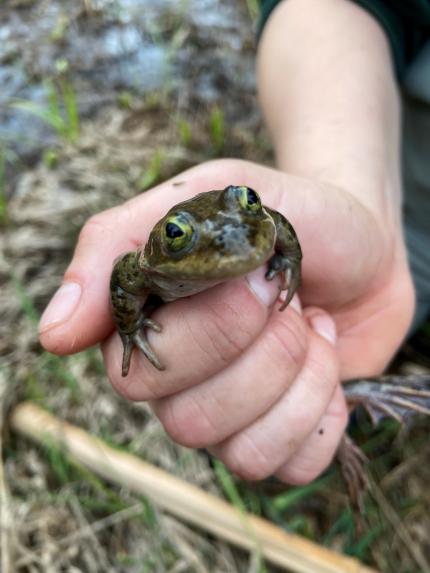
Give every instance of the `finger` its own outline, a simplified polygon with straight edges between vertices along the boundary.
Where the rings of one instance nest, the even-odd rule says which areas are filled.
[[[121,254],[135,249],[145,243],[152,228],[171,206],[200,192],[223,187],[230,184],[245,184],[268,190],[263,197],[269,201],[279,194],[279,175],[276,171],[245,162],[233,160],[219,160],[197,166],[120,206],[104,212],[91,218],[82,229],[73,258],[64,276],[63,288],[55,295],[42,317],[39,328],[41,344],[49,351],[60,354],[66,354],[76,352],[94,344],[105,338],[113,328],[109,302],[109,282],[113,261]]]
[[[271,409],[244,430],[211,449],[233,472],[245,479],[252,480],[261,480],[272,474],[287,460],[293,456],[317,425],[326,410],[339,381],[337,357],[334,346],[309,328],[309,348],[304,365],[291,387],[287,390]],[[329,322],[330,318],[321,311],[321,315]]]
[[[161,333],[148,332],[148,341],[165,368],[162,372],[158,370],[136,349],[133,354],[130,371],[127,377],[121,377],[122,344],[117,334],[110,337],[102,346],[109,379],[118,392],[131,400],[145,400],[159,398],[179,391],[202,381],[224,369],[244,351],[263,330],[269,317],[271,307],[278,297],[279,291],[276,284],[272,284],[264,278],[265,269],[262,267],[249,276],[249,281],[243,278],[229,281],[219,286],[189,298],[180,299],[162,307],[153,314],[154,319],[162,325],[163,329]]]
[[[275,474],[281,481],[294,485],[301,485],[309,483],[320,475],[332,462],[337,449],[348,422],[348,410],[342,388],[338,385],[323,416],[305,441],[295,454],[279,467]]]
[[[290,306],[283,312],[273,311],[269,321],[260,335],[236,360],[217,374],[207,380],[188,389],[156,402],[153,406],[165,429],[175,441],[190,447],[204,447],[218,443],[247,426],[269,409],[292,383],[304,363],[307,347],[307,325],[298,312]]]

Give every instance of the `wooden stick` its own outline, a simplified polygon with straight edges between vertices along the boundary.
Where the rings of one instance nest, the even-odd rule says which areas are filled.
[[[2,459],[3,459],[3,448],[2,439],[4,420],[3,414],[4,410],[3,398],[6,394],[7,382],[6,377],[1,376],[0,371],[0,571],[4,573],[12,573],[13,569],[13,553],[15,546],[13,515],[11,507],[9,491],[7,485]]]
[[[377,573],[356,560],[329,550],[300,537],[286,532],[264,519],[246,514],[245,516],[228,503],[131,455],[114,449],[82,430],[58,419],[34,404],[27,402],[18,405],[12,413],[11,424],[15,430],[40,443],[48,442],[65,446],[71,456],[90,469],[107,480],[127,487],[134,492],[147,496],[158,506],[189,523],[224,539],[244,549],[260,551],[266,559],[287,570],[299,573]]]

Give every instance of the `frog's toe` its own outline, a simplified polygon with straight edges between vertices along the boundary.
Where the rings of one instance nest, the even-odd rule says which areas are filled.
[[[269,261],[269,267],[265,276],[267,280],[271,280],[280,274],[282,281],[280,288],[282,290],[287,290],[287,294],[285,299],[282,303],[280,310],[282,311],[287,307],[294,295],[300,284],[301,278],[301,269],[300,260],[293,259],[280,254],[275,254]]]
[[[287,307],[294,295],[300,284],[301,277],[300,264],[294,264],[287,268],[284,274],[284,281],[282,287],[281,285],[282,290],[287,289],[287,295],[280,308],[280,311],[282,311]]]
[[[127,376],[129,371],[131,359],[132,352],[134,347],[133,336],[126,334],[120,334],[123,345],[122,371],[122,376],[125,377]]]
[[[141,324],[142,327],[150,328],[150,329],[155,331],[156,332],[161,332],[162,330],[162,326],[156,321],[152,319],[148,318],[143,318]]]
[[[159,370],[164,370],[165,368],[161,363],[149,344],[143,332],[139,330],[133,336],[133,341],[136,346],[141,350],[146,357],[153,365],[153,366]],[[145,319],[145,323],[144,326],[151,328],[157,331],[157,332],[161,331],[161,326],[157,323],[149,319]],[[153,326],[146,324],[147,321],[153,322],[155,324]]]
[[[162,329],[160,324],[153,320],[148,318],[143,318],[139,326],[139,329],[132,333],[120,333],[121,338],[123,345],[122,374],[123,378],[127,376],[129,371],[133,349],[136,345],[140,349],[149,361],[159,370],[164,370],[164,367],[161,363],[149,344],[142,328],[149,328],[159,333]]]

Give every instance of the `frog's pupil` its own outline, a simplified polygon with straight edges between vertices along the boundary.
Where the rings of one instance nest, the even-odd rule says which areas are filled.
[[[257,194],[255,191],[249,188],[248,187],[247,194],[247,200],[249,205],[254,205],[258,203],[259,201]]]
[[[166,226],[166,234],[168,238],[174,239],[180,237],[184,235],[184,231],[177,225],[174,223],[168,223]]]

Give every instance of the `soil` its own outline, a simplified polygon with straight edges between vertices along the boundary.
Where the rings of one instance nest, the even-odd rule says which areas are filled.
[[[143,0],[4,0],[0,5],[0,304],[0,390],[4,477],[0,482],[0,498],[9,509],[1,538],[3,559],[10,558],[10,571],[29,572],[73,571],[152,572],[220,572],[276,571],[272,566],[259,564],[240,551],[159,511],[155,505],[122,489],[105,484],[52,447],[40,448],[8,430],[7,415],[20,400],[31,399],[61,417],[132,453],[215,494],[225,495],[207,454],[177,446],[168,438],[147,404],[127,402],[114,392],[107,381],[98,347],[64,359],[46,353],[38,343],[37,320],[61,281],[83,223],[93,214],[120,203],[188,167],[219,156],[239,157],[271,165],[273,158],[256,99],[254,70],[255,48],[255,23],[251,18],[253,2],[218,0],[159,1]],[[419,420],[399,433],[396,424],[383,424],[376,434],[365,419],[355,433],[372,457],[371,471],[387,504],[369,498],[364,531],[358,536],[344,489],[334,469],[309,488],[272,488],[270,484],[248,485],[236,480],[236,486],[246,506],[281,525],[337,550],[357,556],[384,571],[420,571],[430,562],[430,520],[428,422]],[[428,357],[428,335],[420,333],[417,344],[406,345],[395,368],[404,372],[426,369],[417,351]]]

